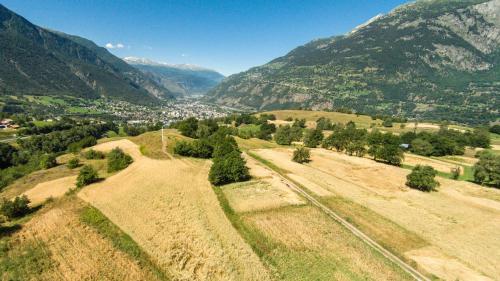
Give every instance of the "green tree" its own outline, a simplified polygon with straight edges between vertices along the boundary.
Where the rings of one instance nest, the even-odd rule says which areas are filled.
[[[182,121],[177,124],[177,128],[181,133],[183,135],[188,137],[195,138],[197,137],[198,124],[198,120],[194,117],[190,117]]]
[[[474,166],[474,181],[480,184],[485,184],[493,186],[499,188],[500,186],[500,156],[496,155],[489,151],[481,154],[479,160]]]
[[[381,160],[386,162],[392,165],[400,165],[404,157],[404,153],[402,148],[400,146],[401,140],[398,136],[391,133],[382,133],[377,130],[371,132],[368,136],[368,142],[369,146],[368,153],[373,156],[374,160]]]
[[[260,139],[267,140],[271,140],[272,138],[272,134],[276,132],[276,127],[274,124],[270,124],[266,122],[260,125],[259,134],[258,132],[257,137]]]
[[[297,147],[293,153],[293,155],[292,159],[294,162],[301,163],[301,164],[310,161],[310,152],[308,148],[302,147]]]
[[[437,175],[437,171],[432,168],[431,166],[427,166],[417,165],[407,177],[406,185],[412,188],[428,192],[436,189],[437,185],[438,187],[440,183],[435,180],[435,176]]]
[[[108,153],[108,172],[113,172],[118,171],[124,169],[133,162],[133,160],[131,156],[123,152],[123,150],[118,147],[117,147],[113,149]]]
[[[98,174],[96,170],[90,165],[85,165],[81,169],[77,178],[76,187],[79,188],[88,185],[97,181],[98,179]]]
[[[0,169],[3,169],[13,165],[13,160],[17,151],[17,149],[13,146],[9,144],[5,143],[0,143]]]
[[[230,183],[248,180],[250,177],[248,169],[245,165],[245,160],[241,156],[240,152],[235,150],[221,157],[214,158],[209,174],[209,181],[216,186]]]
[[[419,138],[415,138],[411,143],[410,150],[411,152],[416,154],[425,156],[429,156],[433,154],[433,147],[431,143],[430,143],[426,140]]]
[[[77,157],[73,157],[75,158],[70,159],[67,164],[68,168],[73,169],[77,168],[79,166],[80,162],[78,158]]]
[[[295,120],[292,126],[293,127],[305,128],[306,126],[306,119],[295,119]]]
[[[307,129],[304,138],[304,144],[306,147],[313,148],[317,147],[321,142],[323,139],[323,133],[321,129],[316,129]]]
[[[284,145],[290,145],[292,142],[292,135],[291,128],[289,125],[285,125],[277,128],[274,138],[277,144]]]

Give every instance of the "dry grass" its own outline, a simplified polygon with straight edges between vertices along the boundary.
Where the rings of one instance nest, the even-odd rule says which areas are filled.
[[[22,276],[27,280],[157,280],[154,276],[140,268],[130,257],[114,248],[110,241],[106,240],[95,231],[80,222],[78,212],[84,205],[80,200],[71,199],[63,202],[37,215],[22,227],[21,231],[15,234],[12,239],[15,247],[20,248],[28,244],[40,244],[45,245],[44,263],[51,263],[50,267],[42,269],[33,276]]]
[[[301,119],[304,118],[308,121],[315,121],[321,117],[330,118],[332,122],[339,123],[346,123],[350,121],[355,122],[358,126],[363,128],[367,128],[373,123],[377,124],[381,124],[382,120],[372,120],[370,116],[363,115],[349,114],[336,112],[316,111],[292,110],[275,110],[277,111],[262,112],[269,114],[274,114],[278,120],[284,120],[289,117]],[[308,126],[313,126],[311,122]]]
[[[67,192],[72,188],[75,188],[75,185],[77,176],[75,175],[73,176],[65,177],[50,181],[45,182],[38,184],[33,188],[23,193],[31,200],[30,206],[36,206],[41,204],[49,198],[54,198],[63,196]]]
[[[414,166],[419,165],[427,165],[433,167],[435,170],[440,171],[446,173],[450,173],[453,168],[460,167],[460,164],[456,164],[426,157],[418,155],[407,153],[405,153],[403,164],[406,165]],[[463,169],[460,169],[461,173],[463,174]]]
[[[260,211],[292,205],[301,205],[305,203],[296,193],[289,189],[277,173],[264,166],[245,154],[245,158],[251,174],[253,181],[233,184],[222,187],[224,194],[228,200],[232,209],[237,212],[241,212]]]
[[[91,203],[134,239],[161,267],[177,280],[269,280],[267,271],[258,258],[237,233],[221,209],[207,177],[210,162],[190,159],[155,160],[142,156],[137,146],[129,141],[123,140],[119,142],[107,143],[107,148],[119,146],[134,157],[134,162],[126,169],[102,182],[87,187],[80,192],[78,196]]]
[[[242,215],[245,224],[256,232],[263,236],[260,241],[253,241],[256,247],[261,246],[260,250],[264,253],[264,258],[270,262],[274,267],[281,280],[411,280],[411,278],[403,273],[396,267],[374,252],[362,242],[356,238],[352,234],[316,208],[309,206],[289,207],[264,212],[252,213]]]
[[[61,165],[50,169],[44,170],[36,171],[19,179],[15,181],[0,192],[0,197],[11,198],[18,196],[27,191],[35,187],[37,184],[50,181],[61,178],[76,175],[78,174],[78,170],[72,170],[67,168],[66,166]]]
[[[408,171],[400,168],[378,163],[365,158],[359,158],[321,149],[313,149],[312,154],[312,162],[306,165],[300,165],[291,161],[292,150],[288,149],[256,150],[255,152],[261,157],[290,172],[306,179],[342,198],[365,207],[389,221],[415,234],[432,245],[437,254],[448,257],[461,265],[465,272],[475,272],[476,276],[486,275],[492,278],[500,275],[500,254],[497,250],[500,246],[500,204],[498,197],[500,190],[489,189],[470,183],[439,178],[441,185],[438,192],[425,193],[409,189],[404,185]],[[430,271],[437,276],[447,276],[441,271]],[[394,241],[393,249],[398,249],[399,242]],[[458,274],[463,271],[457,271],[456,279],[465,277]]]
[[[257,149],[262,148],[276,148],[281,146],[277,144],[276,143],[263,140],[256,138],[247,139],[243,139],[238,137],[234,137],[237,142],[238,145],[241,150]]]

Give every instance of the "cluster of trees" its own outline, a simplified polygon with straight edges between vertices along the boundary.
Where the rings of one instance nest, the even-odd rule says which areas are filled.
[[[443,127],[437,132],[422,132],[418,133],[412,132],[408,132],[401,135],[402,142],[410,145],[409,150],[414,153],[425,156],[435,156],[456,155],[460,155],[464,154],[465,146],[488,148],[490,145],[490,137],[487,130],[478,128],[471,132],[469,131],[463,133],[457,130],[449,129]]]
[[[215,120],[205,120],[199,121],[194,118],[189,118],[180,122],[175,125],[182,134],[196,139],[192,141],[183,141],[177,142],[173,152],[180,155],[207,159],[212,157],[213,161],[209,174],[209,180],[213,185],[218,185],[247,180],[250,178],[248,169],[235,140],[232,135],[235,131],[225,126],[219,127]]]
[[[277,128],[274,136],[274,140],[275,140],[277,144],[284,145],[289,145],[294,141],[299,141],[302,139],[303,135],[303,129],[299,126],[295,126],[285,125]]]
[[[493,133],[498,134],[500,135],[500,124],[495,124],[497,125],[494,125],[489,128],[489,132]]]
[[[0,143],[0,189],[8,185],[16,179],[21,177],[36,170],[50,168],[56,165],[55,157],[59,154],[65,152],[74,152],[88,146],[95,145],[97,137],[99,138],[107,132],[111,130],[117,130],[117,126],[112,123],[93,123],[95,124],[79,125],[68,130],[56,131],[45,134],[33,136],[25,139],[19,139],[16,147],[6,143]]]
[[[479,154],[479,160],[474,166],[474,181],[480,184],[489,185],[500,189],[500,155],[496,155],[490,151],[484,151]]]
[[[129,136],[137,136],[146,132],[151,131],[157,131],[163,128],[163,123],[161,122],[157,122],[155,123],[150,123],[143,125],[136,125],[124,124],[123,127],[123,131]]]

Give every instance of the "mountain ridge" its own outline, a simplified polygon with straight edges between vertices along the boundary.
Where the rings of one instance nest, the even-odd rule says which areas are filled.
[[[474,123],[477,116],[482,116],[479,122],[492,121],[498,118],[500,80],[500,1],[471,0],[461,1],[443,1],[433,0],[414,2],[397,7],[387,14],[359,26],[351,33],[311,41],[268,63],[228,77],[208,94],[207,100],[231,106],[237,106],[260,110],[294,108],[329,109],[348,108],[358,112],[373,114],[379,113],[427,119],[450,119],[461,122]]]
[[[158,62],[143,58],[133,57],[125,57],[123,60],[143,72],[149,78],[178,96],[184,96],[203,95],[218,84],[224,77],[223,75],[214,70],[196,65],[186,64],[170,64]]]
[[[171,97],[171,93],[155,83],[138,71],[88,39],[43,28],[34,24],[0,4],[0,46],[2,50],[0,57],[3,66],[0,70],[0,94],[5,95],[66,95],[93,99],[103,96],[141,103],[148,102],[157,102],[158,98]]]

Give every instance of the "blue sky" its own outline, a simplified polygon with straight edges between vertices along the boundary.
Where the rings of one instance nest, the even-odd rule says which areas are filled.
[[[130,56],[145,57],[153,60],[171,63],[191,63],[215,69],[227,75],[239,72],[254,66],[260,65],[285,54],[294,48],[315,39],[342,34],[380,13],[386,13],[406,1],[400,0],[290,0],[286,1],[276,0],[180,0],[176,1],[160,0],[113,0],[0,0],[0,3],[38,25],[87,38],[102,46],[110,43],[114,48],[109,50],[119,57]]]

